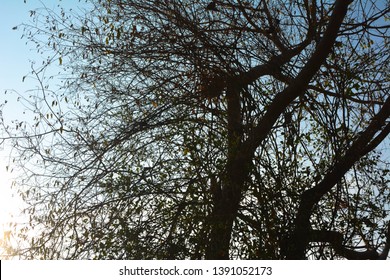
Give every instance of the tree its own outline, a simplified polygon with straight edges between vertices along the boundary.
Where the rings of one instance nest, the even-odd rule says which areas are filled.
[[[207,10],[208,1],[97,1],[89,1],[91,9],[83,15],[70,14],[63,9],[59,14],[32,12],[36,25],[25,26],[29,40],[36,43],[40,51],[47,49],[53,54],[42,67],[33,71],[42,87],[31,103],[37,115],[32,129],[24,130],[21,138],[8,129],[20,154],[20,165],[30,170],[21,193],[29,203],[30,225],[37,233],[22,253],[25,257],[57,258],[216,259],[240,258],[251,259],[289,259],[322,258],[374,259],[387,257],[390,245],[389,210],[389,163],[386,159],[386,138],[390,130],[389,57],[387,46],[389,42],[388,4],[371,1],[213,1],[217,9]],[[66,70],[61,91],[50,92],[45,81],[45,71],[52,63],[58,63]]]

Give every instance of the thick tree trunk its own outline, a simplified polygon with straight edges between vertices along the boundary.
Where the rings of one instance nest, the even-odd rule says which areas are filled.
[[[211,228],[209,239],[209,242],[206,253],[206,259],[229,259],[229,252],[231,235],[235,218],[237,214],[239,203],[239,195],[235,196],[226,192],[222,194],[220,199],[215,202],[214,208],[210,218]]]
[[[231,83],[228,88],[227,94],[228,106],[228,151],[226,168],[222,179],[222,188],[219,196],[215,197],[213,211],[209,220],[211,228],[209,239],[209,245],[206,252],[206,259],[229,259],[229,250],[232,231],[239,207],[242,191],[248,170],[247,165],[240,156],[240,151],[242,140],[242,126],[240,102],[240,89],[236,87],[236,84]]]

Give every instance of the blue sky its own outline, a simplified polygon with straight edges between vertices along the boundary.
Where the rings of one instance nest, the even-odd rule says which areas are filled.
[[[32,5],[25,4],[22,0],[2,0],[0,6],[0,33],[2,44],[0,44],[1,56],[0,56],[2,67],[0,68],[1,74],[0,80],[2,84],[6,81],[4,74],[10,78],[9,71],[5,71],[7,67],[14,71],[14,67],[23,63],[28,57],[27,49],[20,37],[21,37],[21,33],[11,29],[21,23],[29,20],[28,11]]]
[[[45,0],[41,1],[37,0],[2,0],[0,4],[0,36],[2,44],[0,44],[0,89],[2,93],[7,89],[14,89],[21,93],[25,90],[29,89],[28,85],[22,83],[22,77],[28,73],[30,69],[30,61],[35,60],[39,60],[37,53],[33,48],[32,44],[26,44],[27,42],[26,38],[21,38],[23,30],[20,26],[17,30],[13,30],[13,28],[23,23],[27,23],[31,20],[29,11],[36,9],[45,5],[52,7],[61,2],[58,0]],[[71,1],[67,0],[67,2],[79,2],[74,0]]]
[[[7,103],[2,113],[5,123],[9,123],[12,119],[19,119],[23,118],[23,105],[16,101],[18,95],[10,93],[13,91],[21,95],[29,94],[26,92],[33,89],[37,86],[32,79],[27,79],[22,83],[23,76],[27,75],[31,70],[31,61],[41,62],[42,59],[35,49],[33,44],[28,44],[26,38],[21,38],[23,34],[23,28],[19,25],[31,22],[30,11],[45,6],[49,8],[54,8],[59,4],[68,8],[80,5],[79,0],[0,0],[0,36],[1,40],[0,49],[0,104]],[[10,190],[11,180],[9,179],[18,175],[14,173],[10,174],[6,172],[6,167],[9,163],[10,144],[6,144],[0,145],[0,239],[3,237],[1,231],[5,228],[3,224],[13,220],[12,216],[17,216],[17,209],[20,204]],[[0,129],[0,137],[5,136],[1,133]],[[15,31],[14,27],[19,27]],[[5,91],[10,92],[5,95]]]
[[[25,44],[25,40],[20,39],[22,34],[20,29],[18,30],[13,30],[12,28],[20,24],[29,20],[29,9],[31,9],[33,5],[23,3],[23,0],[2,0],[0,6],[0,36],[1,40],[0,49],[0,91],[2,93],[7,89],[23,90],[25,87],[22,83],[22,77],[29,71],[29,60],[34,55],[32,51],[28,51],[30,47]],[[1,101],[5,97],[1,93]],[[36,3],[39,1],[31,1]]]
[[[0,0],[0,36],[1,40],[0,49],[0,104],[7,103],[3,111],[3,116],[6,123],[13,119],[19,119],[23,117],[23,105],[16,102],[17,95],[9,93],[13,91],[21,95],[26,95],[27,91],[37,88],[37,83],[32,79],[26,79],[23,83],[22,78],[31,72],[31,62],[35,60],[38,64],[42,62],[42,58],[35,49],[33,44],[28,42],[26,37],[22,38],[23,32],[22,23],[31,23],[30,11],[45,6],[52,9],[60,5],[66,9],[82,5],[84,1],[72,0]],[[51,66],[51,70],[55,71],[54,66]],[[0,145],[0,154],[2,148]],[[4,94],[6,90],[8,93]]]
[[[7,108],[3,113],[3,118],[15,118],[21,109],[16,102],[13,102],[11,96],[5,93],[6,90],[14,90],[21,93],[27,90],[28,84],[22,83],[22,77],[28,73],[29,69],[30,61],[33,57],[33,52],[28,50],[30,47],[26,45],[26,41],[21,39],[21,30],[13,30],[14,27],[19,25],[23,22],[29,21],[29,12],[33,7],[32,2],[38,3],[38,1],[32,1],[28,4],[21,0],[2,0],[0,4],[0,36],[1,40],[0,49],[0,104],[2,104],[7,100]],[[19,203],[13,199],[10,189],[10,179],[13,175],[6,172],[6,167],[9,163],[8,157],[10,148],[7,144],[3,144],[0,148],[0,201],[1,205],[0,212],[0,230],[6,230],[7,226],[5,224],[12,221],[12,216],[17,216],[17,207],[13,207]],[[13,116],[9,116],[11,111]]]
[[[5,90],[14,90],[21,94],[34,88],[34,84],[32,80],[27,79],[22,83],[22,79],[31,69],[31,61],[35,61],[39,62],[42,60],[35,49],[33,44],[28,44],[27,39],[22,37],[23,33],[23,28],[19,25],[31,22],[30,11],[45,6],[49,8],[54,8],[58,5],[69,7],[80,5],[79,0],[68,0],[64,1],[56,0],[1,0],[0,7],[0,36],[1,40],[0,49],[0,104],[6,100],[12,103],[13,107],[18,106],[10,101],[10,96],[3,94]],[[12,110],[7,110],[7,113],[18,115],[22,109],[13,108]],[[19,26],[15,31],[12,28]]]

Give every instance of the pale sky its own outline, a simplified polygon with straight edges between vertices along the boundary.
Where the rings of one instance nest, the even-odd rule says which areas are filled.
[[[1,40],[0,49],[0,100],[1,104],[5,100],[12,102],[9,96],[3,94],[5,90],[14,90],[21,94],[25,93],[28,90],[35,88],[35,84],[31,80],[27,79],[22,83],[23,76],[27,75],[31,70],[31,61],[41,62],[42,58],[37,52],[34,45],[28,42],[26,38],[21,38],[23,34],[23,27],[19,26],[23,23],[31,23],[30,11],[45,6],[51,9],[55,9],[59,4],[67,9],[81,5],[79,0],[0,0],[0,36]],[[15,116],[19,116],[19,110],[10,110],[7,113],[15,114]],[[4,116],[9,118],[9,115]],[[15,30],[13,29],[19,27]]]
[[[30,11],[45,6],[51,9],[55,8],[59,4],[64,7],[69,8],[81,5],[78,0],[0,0],[0,36],[1,40],[0,49],[0,104],[7,103],[2,113],[5,122],[8,123],[13,119],[23,119],[23,106],[17,101],[17,95],[10,92],[16,92],[21,95],[29,94],[26,92],[33,89],[37,86],[32,79],[27,79],[22,83],[23,76],[27,75],[31,70],[31,61],[41,62],[42,59],[35,49],[33,44],[28,44],[26,38],[21,38],[23,34],[23,28],[19,25],[31,22]],[[11,178],[18,175],[14,172],[11,174],[6,171],[6,167],[9,163],[10,146],[5,143],[0,146],[0,242],[4,235],[3,231],[7,229],[7,223],[11,222],[16,222],[15,218],[18,214],[21,202],[11,190]],[[8,91],[7,95],[4,91]],[[4,136],[0,134],[0,138]]]
[[[30,47],[26,45],[26,41],[21,39],[22,33],[20,29],[13,30],[13,28],[29,20],[29,12],[39,1],[29,1],[25,3],[23,0],[1,0],[0,5],[0,36],[1,40],[0,49],[0,104],[7,102],[6,108],[2,113],[3,118],[7,120],[16,118],[21,109],[15,101],[15,97],[5,93],[6,90],[14,90],[22,94],[27,90],[29,85],[22,83],[22,77],[29,72],[30,60],[34,58],[34,52],[29,51]],[[10,150],[6,143],[0,146],[0,231],[7,227],[5,224],[12,221],[12,216],[17,215],[17,199],[12,197],[10,189],[10,177],[13,176],[6,171],[6,167],[9,163],[8,155]],[[0,233],[0,239],[4,236]]]

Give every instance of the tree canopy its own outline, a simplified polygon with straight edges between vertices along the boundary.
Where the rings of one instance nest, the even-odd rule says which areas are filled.
[[[390,246],[389,134],[390,130],[389,1],[355,0],[286,1],[274,0],[221,0],[211,1],[193,0],[176,1],[88,0],[87,10],[76,12],[63,9],[58,13],[47,10],[32,11],[33,24],[25,26],[25,36],[36,45],[38,51],[49,55],[42,66],[34,66],[32,73],[40,83],[40,89],[27,100],[35,117],[33,122],[15,122],[15,127],[5,127],[16,151],[15,163],[24,168],[26,176],[19,183],[21,193],[27,203],[31,222],[19,234],[29,243],[18,252],[23,258],[66,259],[332,259],[387,259]],[[54,77],[61,82],[60,90],[51,91],[49,70],[52,64],[60,65],[64,71]]]

